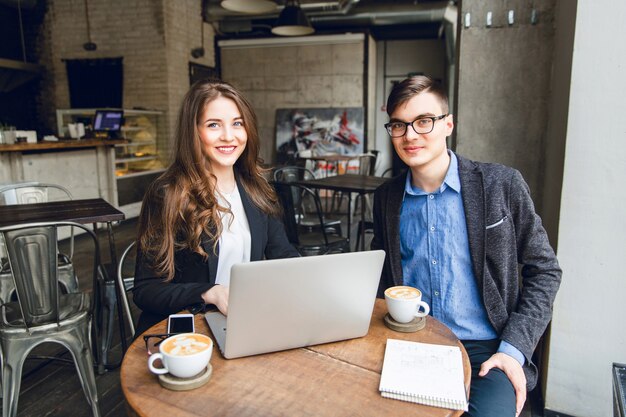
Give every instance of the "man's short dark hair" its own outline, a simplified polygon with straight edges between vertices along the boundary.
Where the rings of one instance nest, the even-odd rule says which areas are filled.
[[[419,75],[407,78],[399,83],[395,84],[388,98],[386,107],[388,115],[391,116],[398,106],[403,104],[417,95],[423,92],[430,92],[440,99],[443,112],[447,114],[449,110],[447,94],[442,85],[438,82],[427,76]]]

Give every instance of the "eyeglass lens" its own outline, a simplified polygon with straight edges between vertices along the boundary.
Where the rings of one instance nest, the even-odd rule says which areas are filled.
[[[397,122],[392,122],[388,124],[387,129],[389,134],[393,137],[404,136],[409,124],[410,124],[417,134],[424,134],[429,133],[433,130],[434,124],[433,119],[429,118],[421,118],[415,120],[411,123]]]

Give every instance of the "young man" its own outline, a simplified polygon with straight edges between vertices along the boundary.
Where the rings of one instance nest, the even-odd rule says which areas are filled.
[[[431,314],[450,328],[463,343],[469,355],[472,368],[469,416],[518,416],[526,399],[526,392],[537,384],[537,368],[530,358],[551,317],[553,302],[561,280],[561,270],[533,205],[527,185],[518,171],[501,165],[473,162],[447,150],[446,141],[454,126],[445,91],[429,77],[417,76],[405,80],[394,87],[386,103],[390,121],[385,125],[397,154],[409,167],[407,174],[392,179],[376,191],[374,202],[374,236],[371,249],[384,249],[387,254],[379,288],[380,298],[386,288],[397,285],[408,285],[422,289],[424,299],[431,307]]]

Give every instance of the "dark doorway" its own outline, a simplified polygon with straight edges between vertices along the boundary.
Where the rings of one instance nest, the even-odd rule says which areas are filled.
[[[67,72],[70,96],[70,104],[72,108],[123,108],[123,58],[86,59],[65,60]]]
[[[217,69],[213,67],[210,67],[190,62],[189,65],[189,73],[190,85],[192,85],[197,81],[205,79],[220,79],[220,75]]]

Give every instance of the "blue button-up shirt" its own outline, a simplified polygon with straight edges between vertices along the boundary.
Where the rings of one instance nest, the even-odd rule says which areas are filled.
[[[405,285],[419,288],[423,294],[423,299],[431,306],[431,314],[450,328],[460,340],[483,340],[496,339],[498,335],[489,320],[472,268],[465,215],[461,194],[461,185],[458,170],[458,162],[454,153],[449,152],[451,160],[445,179],[437,192],[427,193],[412,185],[411,171],[408,170],[400,220],[400,236],[402,265]],[[498,350],[513,356],[523,365],[524,357],[519,350],[502,340]]]

